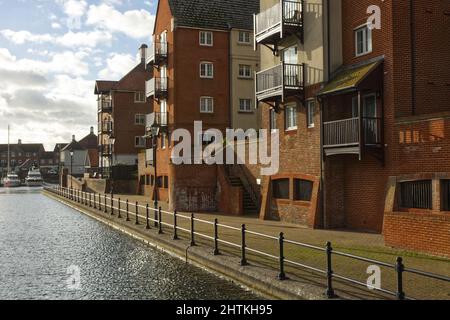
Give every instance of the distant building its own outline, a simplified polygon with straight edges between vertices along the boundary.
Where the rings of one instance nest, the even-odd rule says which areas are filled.
[[[19,168],[26,163],[33,165],[39,166],[41,159],[41,157],[45,154],[45,150],[43,144],[23,144],[22,140],[18,140],[18,144],[10,144],[10,169],[13,171],[19,171]],[[0,173],[5,174],[7,170],[8,166],[8,144],[0,144]]]

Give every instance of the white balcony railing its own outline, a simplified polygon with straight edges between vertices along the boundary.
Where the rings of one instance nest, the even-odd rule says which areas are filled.
[[[150,64],[155,64],[159,65],[159,63],[168,57],[168,46],[167,42],[162,43],[160,42],[156,42],[158,43],[153,43],[147,50],[146,57],[147,55],[146,61],[147,65]]]
[[[149,97],[154,96],[155,90],[155,79],[153,78],[147,81],[146,82],[146,96]]]
[[[147,97],[149,97],[153,96],[158,99],[166,96],[168,89],[168,81],[167,77],[164,78],[153,78],[146,82],[146,93]]]
[[[304,64],[286,64],[285,62],[268,69],[261,71],[256,74],[256,94],[259,100],[277,95],[284,94],[285,89],[296,90],[302,90],[304,87]]]

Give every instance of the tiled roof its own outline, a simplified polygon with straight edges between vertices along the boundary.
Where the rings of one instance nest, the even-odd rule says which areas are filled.
[[[80,139],[79,143],[84,149],[97,149],[98,147],[98,139],[96,135],[92,133],[90,133],[90,134],[86,136],[81,140]]]
[[[249,30],[253,30],[253,14],[259,12],[259,0],[169,0],[169,4],[177,26],[191,27],[211,29],[221,29],[226,30],[233,28]]]
[[[34,153],[38,153],[42,150],[44,150],[43,144],[10,144],[10,150],[13,151],[15,150],[20,151],[27,153],[27,152]],[[0,144],[0,152],[3,152],[8,150],[8,145],[6,144]]]
[[[75,141],[73,141],[65,147],[62,151],[73,151],[80,150],[84,150],[86,149],[82,147],[79,142]]]
[[[95,90],[95,94],[106,93],[107,93],[114,89],[118,82],[117,81],[113,81],[97,80],[96,83]]]

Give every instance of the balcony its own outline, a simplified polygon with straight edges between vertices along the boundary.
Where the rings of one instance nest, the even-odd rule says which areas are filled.
[[[145,158],[145,160],[147,165],[151,165],[152,166],[154,162],[154,149],[146,149]]]
[[[110,100],[105,100],[99,99],[98,102],[98,112],[101,113],[111,113],[112,111],[112,101]]]
[[[106,134],[108,135],[112,133],[113,129],[113,122],[109,121],[105,121],[107,122],[102,122],[100,126],[100,131],[102,134]]]
[[[147,54],[146,65],[149,66],[160,66],[168,63],[168,46],[167,42],[163,43],[157,42],[158,43],[153,43],[151,47],[147,49]]]
[[[146,115],[146,131],[150,131],[152,127],[166,128],[167,128],[168,124],[168,113],[166,112],[162,113],[160,112],[157,112]]]
[[[282,39],[291,35],[297,35],[303,43],[303,38],[304,4],[303,0],[294,1],[280,0],[277,4],[270,8],[265,10],[254,16],[255,44],[272,45],[276,48]]]
[[[99,153],[103,156],[111,156],[113,153],[113,149],[111,145],[99,145]]]
[[[286,97],[295,96],[303,97],[305,79],[304,64],[287,64],[283,62],[277,66],[261,71],[256,74],[256,95],[258,102],[277,101],[284,101]]]
[[[168,95],[168,78],[153,78],[146,82],[146,94],[147,98],[149,97],[153,97],[157,100],[162,99],[167,99]]]
[[[339,154],[361,154],[362,148],[371,147],[379,148],[382,147],[382,119],[365,117],[361,118],[357,117],[347,119],[325,122],[323,124],[323,146],[325,153],[327,156]]]

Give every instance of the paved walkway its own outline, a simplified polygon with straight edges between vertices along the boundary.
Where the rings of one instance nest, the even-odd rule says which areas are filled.
[[[213,222],[216,217],[220,224],[228,225],[237,228],[244,224],[248,230],[276,237],[283,231],[286,239],[322,247],[330,240],[334,250],[352,254],[393,264],[398,256],[402,256],[406,267],[443,275],[450,276],[450,259],[435,257],[408,251],[385,247],[382,235],[347,231],[325,230],[312,230],[298,225],[275,221],[263,221],[254,216],[242,216],[238,217],[207,213],[196,213],[195,218]],[[410,296],[426,299],[450,299],[450,283],[430,279],[410,274],[406,274],[404,282],[405,292]],[[290,260],[325,270],[326,261],[324,252],[308,249],[285,243],[285,258]],[[372,264],[343,257],[333,255],[333,267],[336,274],[353,278],[365,283],[368,277],[367,267]],[[278,257],[278,243],[276,239],[265,238],[255,235],[247,234],[247,246],[252,249],[263,251]],[[382,287],[394,291],[396,287],[396,276],[395,271],[389,268],[381,267]],[[240,231],[219,227],[219,238],[237,244],[241,243],[241,236]],[[152,208],[152,202],[148,198],[141,196],[115,195],[115,198],[127,199],[132,203],[137,202],[142,205],[149,203]],[[249,253],[248,257],[249,261],[253,260],[276,268],[278,262],[268,257],[262,259],[260,255]],[[196,222],[195,231],[212,237],[214,228],[211,224]],[[190,220],[179,217],[178,222],[179,226],[188,230],[190,229]],[[239,249],[221,244],[221,250],[225,250],[240,255]],[[212,246],[211,240],[197,236],[197,242]],[[173,224],[173,218],[169,215],[163,214],[163,221],[169,224]],[[287,266],[285,272],[299,272],[299,267]],[[180,231],[180,236],[189,237],[189,233]],[[167,204],[160,203],[163,210],[167,210]],[[181,212],[179,214],[189,217],[190,213]],[[167,225],[166,232],[172,232],[171,228]],[[139,213],[144,214],[145,210]]]

